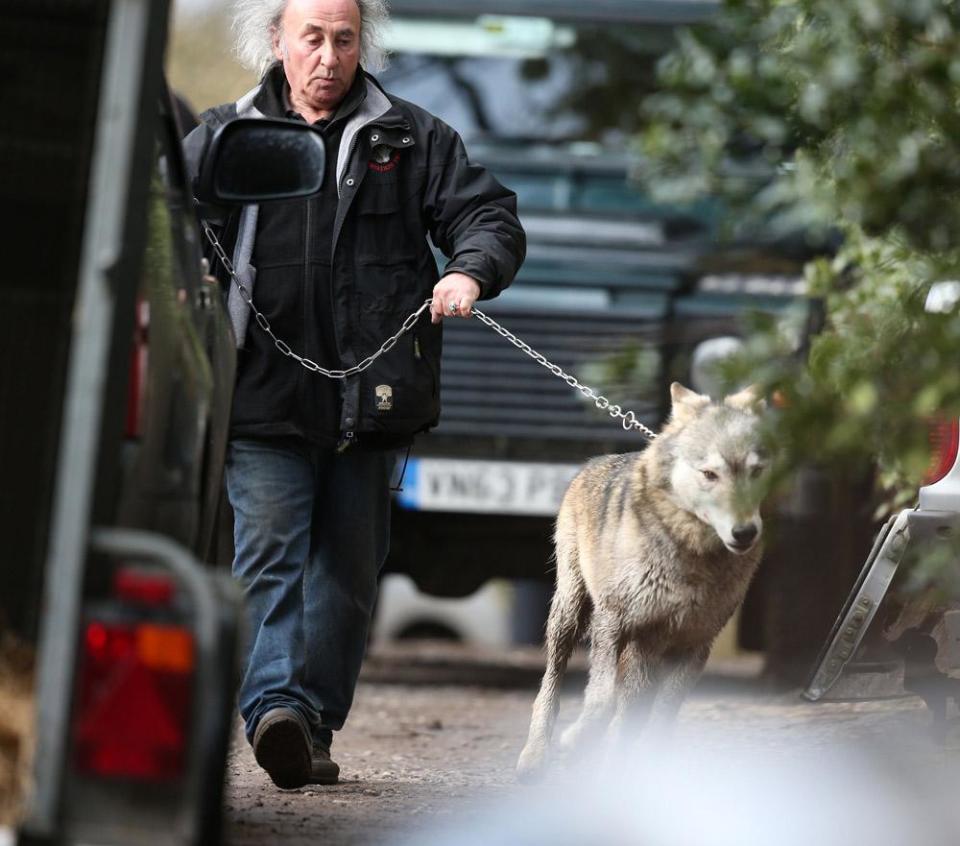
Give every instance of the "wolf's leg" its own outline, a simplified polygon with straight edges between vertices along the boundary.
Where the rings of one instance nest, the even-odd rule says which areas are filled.
[[[631,640],[624,644],[620,654],[616,701],[616,711],[610,726],[610,737],[627,739],[627,735],[634,735],[639,733],[648,716],[652,702],[652,687],[654,672],[654,662],[637,640]]]
[[[567,750],[572,750],[582,745],[584,741],[606,727],[616,704],[616,690],[618,659],[622,640],[618,617],[612,612],[595,607],[591,632],[590,667],[582,712],[576,722],[565,731],[561,738],[561,746]]]
[[[528,738],[517,764],[517,773],[521,779],[532,780],[540,774],[545,763],[547,750],[559,708],[559,686],[588,607],[586,587],[580,575],[575,550],[563,548],[563,544],[558,543],[557,556],[558,564],[556,589],[552,600],[545,638],[547,650],[546,668],[534,706]]]
[[[663,670],[663,680],[654,702],[651,720],[651,730],[661,735],[669,735],[674,725],[681,705],[698,681],[710,651],[710,645],[706,644],[692,651],[674,655],[665,659]]]

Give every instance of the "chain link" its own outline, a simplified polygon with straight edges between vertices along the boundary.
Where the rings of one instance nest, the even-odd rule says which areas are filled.
[[[364,359],[356,365],[346,369],[327,369],[308,358],[299,355],[292,350],[290,346],[275,335],[270,324],[265,315],[257,309],[249,293],[238,277],[231,261],[208,223],[201,221],[206,236],[221,262],[254,315],[257,323],[273,342],[276,349],[283,355],[296,361],[308,370],[334,380],[342,380],[359,374],[366,370],[379,358],[394,347],[401,337],[414,326],[422,314],[430,305],[432,300],[428,299],[404,321],[399,330],[385,341],[378,350]]]
[[[625,431],[636,430],[649,441],[654,440],[658,435],[639,421],[633,411],[624,411],[619,405],[613,404],[605,397],[579,382],[575,377],[567,373],[547,359],[504,327],[482,312],[474,308],[472,315],[553,374],[580,392],[583,396],[592,401],[597,409],[607,412],[611,418],[620,420]]]
[[[209,224],[201,219],[202,228],[217,256],[255,316],[256,321],[263,331],[267,333],[280,353],[296,361],[308,370],[332,379],[342,380],[361,373],[367,369],[380,357],[393,348],[402,336],[413,327],[421,315],[430,305],[433,299],[428,299],[406,319],[399,330],[385,341],[378,350],[356,365],[347,369],[335,370],[325,369],[315,362],[292,351],[288,344],[276,337],[267,319],[256,307],[249,293],[238,277],[233,265]],[[640,422],[633,411],[623,409],[567,373],[540,354],[504,327],[478,309],[473,308],[472,315],[542,366],[593,402],[597,409],[607,412],[611,418],[620,420],[625,431],[635,430],[651,442],[658,435]]]

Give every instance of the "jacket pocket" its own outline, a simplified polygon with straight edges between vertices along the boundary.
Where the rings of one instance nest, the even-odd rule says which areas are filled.
[[[416,203],[416,186],[407,181],[379,181],[367,176],[355,201],[357,216],[357,264],[381,266],[416,262],[420,251],[425,249],[425,232],[419,222],[420,215]]]
[[[439,339],[425,336],[437,334],[432,326],[422,331],[413,330],[402,336],[394,348],[379,359],[365,372],[361,386],[361,431],[400,435],[410,435],[436,425],[440,411]],[[403,317],[397,317],[397,327],[402,321]]]

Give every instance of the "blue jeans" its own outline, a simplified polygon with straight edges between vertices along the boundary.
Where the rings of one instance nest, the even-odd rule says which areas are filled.
[[[235,516],[234,575],[244,586],[249,628],[249,656],[239,695],[240,712],[250,741],[260,718],[271,708],[283,706],[298,710],[311,725],[314,742],[329,746],[332,731],[342,728],[350,708],[365,648],[377,591],[377,579],[389,546],[390,484],[395,454],[351,449],[341,454],[307,444],[238,439],[230,441],[226,464],[227,491]]]

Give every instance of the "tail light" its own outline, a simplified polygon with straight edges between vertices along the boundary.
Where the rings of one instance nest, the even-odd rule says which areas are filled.
[[[113,591],[115,598],[126,602],[148,606],[161,607],[169,606],[175,597],[176,587],[167,574],[154,571],[129,567],[117,569],[113,581]]]
[[[127,437],[134,438],[141,437],[144,414],[147,377],[148,351],[149,302],[139,297],[137,303],[129,373],[125,432]]]
[[[151,782],[173,781],[184,774],[189,743],[195,660],[194,639],[190,629],[166,622],[116,620],[114,612],[109,619],[89,619],[84,628],[74,724],[74,764],[81,773],[102,777]],[[155,617],[159,597],[174,593],[161,587],[162,577],[117,576],[114,588],[142,607],[135,613],[141,616],[145,605]]]
[[[951,420],[938,420],[930,424],[929,438],[931,449],[931,460],[922,484],[924,486],[930,485],[940,480],[946,476],[955,464],[960,446],[960,422],[955,418]]]

